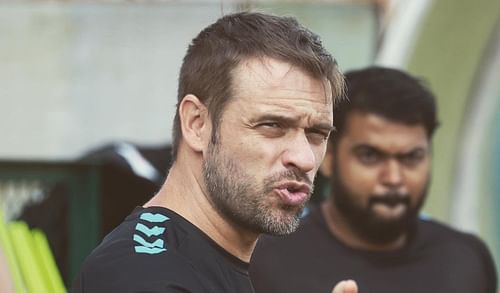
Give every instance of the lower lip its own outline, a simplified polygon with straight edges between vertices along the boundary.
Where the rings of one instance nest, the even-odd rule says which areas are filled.
[[[288,205],[299,205],[304,204],[308,197],[308,194],[304,192],[291,192],[286,189],[275,189],[275,190],[283,202]]]
[[[373,204],[373,209],[377,211],[378,211],[379,214],[383,214],[387,216],[392,216],[390,217],[398,216],[402,214],[406,211],[407,207],[405,204],[388,205],[386,204],[379,203],[374,205]]]

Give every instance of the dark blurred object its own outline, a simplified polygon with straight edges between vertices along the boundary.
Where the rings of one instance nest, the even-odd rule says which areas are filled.
[[[118,225],[136,206],[144,204],[158,191],[165,178],[171,162],[171,148],[168,144],[155,147],[145,147],[127,143],[121,142],[94,149],[77,161],[99,166],[99,195],[95,207],[100,221],[98,235],[98,242]],[[66,182],[61,182],[52,187],[44,201],[26,207],[19,219],[28,223],[30,227],[36,227],[42,229],[46,234],[66,286],[70,284],[76,272],[69,265],[69,253],[70,239],[68,221],[72,217],[68,213],[69,200],[69,190]],[[75,235],[81,239],[88,235]],[[81,224],[85,225],[85,219],[80,219]]]
[[[98,163],[101,165],[101,231],[101,238],[113,230],[137,205],[142,205],[152,197],[159,189],[164,180],[169,168],[171,160],[171,148],[168,144],[156,147],[147,147],[139,146],[127,143],[116,143],[116,144],[105,146],[92,151],[82,158],[83,161]]]
[[[321,172],[317,172],[317,174],[314,181],[314,190],[310,200],[308,204],[310,206],[318,206],[322,201],[328,197],[330,191],[329,182],[329,178],[328,178],[321,174]]]

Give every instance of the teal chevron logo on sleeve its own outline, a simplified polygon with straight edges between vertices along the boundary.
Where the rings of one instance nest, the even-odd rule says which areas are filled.
[[[154,236],[158,236],[164,233],[165,229],[166,228],[162,227],[155,226],[151,228],[148,227],[140,223],[138,223],[135,228],[136,230],[141,232],[148,236],[149,237]]]
[[[138,244],[134,247],[136,253],[151,254],[158,254],[163,252],[167,250],[165,246],[165,242],[162,237],[166,230],[166,227],[161,227],[156,225],[152,227],[148,227],[149,223],[155,223],[160,225],[170,218],[166,216],[158,213],[148,213],[150,212],[141,214],[139,218],[145,222],[141,223],[137,223],[135,227],[135,231],[143,234],[151,240],[147,240],[136,232],[133,236],[133,240]]]
[[[170,219],[166,216],[158,213],[157,214],[149,213],[143,213],[142,215],[141,213],[140,219],[153,223],[160,223],[164,222]]]
[[[153,242],[149,242],[140,236],[136,234],[134,234],[133,239],[135,241],[142,245],[142,246],[151,248],[156,247],[160,248],[164,248],[164,242],[162,239],[158,239]]]
[[[137,253],[154,254],[158,254],[165,251],[167,250],[164,248],[150,248],[142,246],[135,246],[135,252]]]

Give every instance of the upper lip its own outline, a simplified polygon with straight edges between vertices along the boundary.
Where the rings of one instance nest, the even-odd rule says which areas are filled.
[[[311,192],[311,188],[309,184],[293,181],[287,181],[289,182],[284,182],[278,185],[277,187],[280,189],[291,189],[295,191],[293,192],[300,192],[309,193]]]

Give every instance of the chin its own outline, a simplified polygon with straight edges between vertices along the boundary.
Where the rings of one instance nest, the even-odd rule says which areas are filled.
[[[286,235],[292,233],[298,228],[300,220],[299,216],[302,210],[297,207],[294,212],[288,209],[276,211],[270,214],[265,221],[265,225],[261,227],[263,233],[278,236]]]

